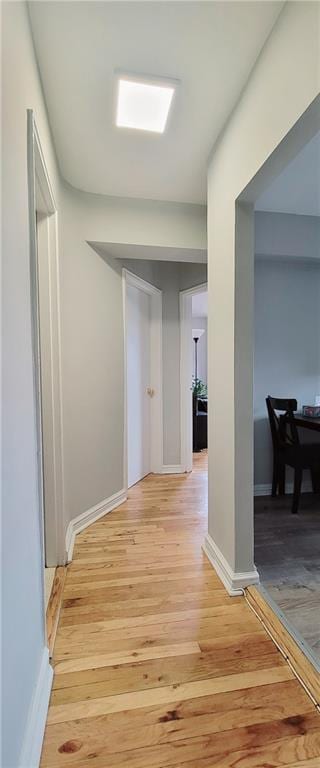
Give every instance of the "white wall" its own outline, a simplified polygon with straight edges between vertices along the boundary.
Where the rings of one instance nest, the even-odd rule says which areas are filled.
[[[198,377],[198,378],[206,384],[207,384],[207,349],[208,345],[207,326],[207,317],[197,317],[193,315],[192,318],[192,329],[204,329],[205,333],[200,337],[197,346]],[[192,336],[191,342],[193,346],[193,376],[195,376],[195,351],[194,349],[195,345]]]
[[[320,392],[320,261],[308,262],[293,259],[289,260],[265,258],[256,260],[255,269],[255,329],[254,384],[255,486],[272,483],[272,448],[269,425],[267,417],[265,399],[268,394],[278,397],[292,397],[297,399],[299,409],[305,404],[313,404],[315,395]],[[316,433],[312,433],[312,440],[316,439]]]
[[[209,424],[209,533],[215,556],[225,564],[234,584],[233,574],[254,573],[253,556],[253,520],[252,497],[253,473],[252,361],[253,339],[253,268],[254,246],[253,211],[248,197],[248,206],[235,201],[264,165],[260,178],[261,185],[281,171],[281,154],[276,154],[278,170],[272,164],[274,151],[319,93],[319,4],[298,2],[286,4],[256,64],[239,102],[213,151],[208,173],[208,210],[209,346],[208,369],[210,397]],[[291,154],[297,151],[301,137],[295,132],[290,145]],[[319,126],[311,126],[315,133]]]
[[[69,188],[63,186],[61,200],[62,212],[61,296],[62,377],[63,385],[63,430],[65,461],[65,514],[67,522],[123,488],[123,329],[121,276],[86,243],[87,219],[77,205],[77,199]]]
[[[255,230],[255,256],[282,257],[318,260],[320,259],[320,217],[307,215],[300,215],[281,213],[255,212],[254,216]],[[319,179],[319,189],[320,187],[320,177]]]
[[[3,557],[2,567],[5,577],[3,583],[2,623],[4,664],[2,669],[3,723],[3,746],[2,765],[6,768],[17,768],[45,646],[41,548],[37,486],[35,407],[33,384],[29,262],[28,191],[27,186],[27,108],[33,108],[55,196],[59,203],[59,182],[50,134],[29,30],[26,6],[20,3],[2,3],[2,52],[3,60],[2,83],[2,215],[3,293],[2,299],[3,347]]]
[[[181,249],[206,250],[206,207],[201,205],[182,204],[130,198],[131,199],[91,194],[76,190],[69,185],[65,185],[79,212],[79,216],[84,216],[86,228],[86,240],[95,243],[112,243],[131,244],[147,246],[158,246]]]
[[[187,270],[189,265],[173,264],[159,264],[158,285],[163,290],[163,326],[162,330],[163,352],[162,362],[163,366],[163,463],[167,465],[180,464],[180,368],[179,346],[180,342],[179,315],[179,291],[181,268]]]

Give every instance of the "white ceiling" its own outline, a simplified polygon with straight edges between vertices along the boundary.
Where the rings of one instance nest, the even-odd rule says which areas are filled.
[[[196,318],[197,317],[208,317],[208,292],[206,292],[193,295],[192,298],[192,316]]]
[[[111,195],[200,203],[206,201],[206,165],[211,148],[236,102],[259,53],[283,6],[283,2],[231,2],[174,2],[74,2],[29,2],[32,30],[55,144],[62,173],[69,183],[82,190]],[[115,92],[114,71],[117,67],[126,71],[176,78],[181,81],[166,132],[160,135],[115,128]]]
[[[301,151],[264,193],[260,197],[256,204],[256,210],[278,212],[305,215],[320,216],[320,133],[318,133]]]

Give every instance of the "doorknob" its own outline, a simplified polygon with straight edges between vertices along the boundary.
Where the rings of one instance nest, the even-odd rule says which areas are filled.
[[[155,392],[155,390],[153,388],[149,387],[147,387],[147,391],[146,389],[148,395],[152,398],[154,396]]]

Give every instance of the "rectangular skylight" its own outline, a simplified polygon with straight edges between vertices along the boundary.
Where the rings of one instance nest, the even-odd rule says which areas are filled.
[[[159,133],[163,133],[165,129],[169,112],[175,89],[175,81],[167,81],[154,78],[144,78],[122,75],[118,74],[118,95],[116,123],[118,127],[122,127]]]

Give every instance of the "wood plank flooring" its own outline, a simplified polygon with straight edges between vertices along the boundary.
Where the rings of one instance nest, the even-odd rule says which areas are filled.
[[[191,475],[149,476],[130,490],[128,501],[77,536],[73,562],[68,568],[54,652],[55,673],[41,762],[42,768],[60,768],[64,766],[102,768],[265,768],[320,768],[320,716],[309,698],[243,598],[229,597],[201,549],[207,522],[207,486],[206,455],[195,456],[195,469]]]
[[[64,583],[66,575],[66,567],[59,566],[55,569],[51,592],[46,611],[46,619],[47,639],[49,650],[49,655],[52,659],[54,645],[58,623],[61,606]]]
[[[302,680],[320,711],[320,677],[319,673],[313,664],[299,646],[278,616],[270,606],[267,600],[267,595],[261,591],[260,587],[251,586],[246,589],[246,599],[261,620],[268,631],[284,655],[289,661],[291,666],[296,673],[299,679]]]

